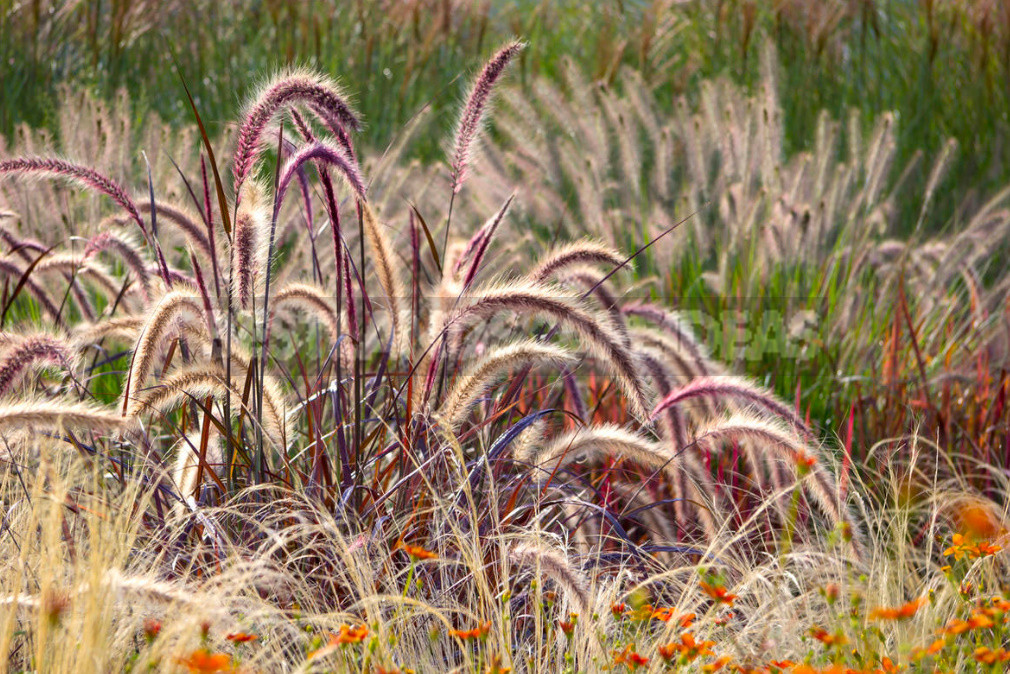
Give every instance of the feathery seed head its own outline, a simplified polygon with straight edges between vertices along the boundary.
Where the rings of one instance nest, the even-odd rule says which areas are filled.
[[[239,132],[234,158],[234,188],[238,194],[250,173],[261,150],[260,144],[263,133],[269,122],[282,108],[298,103],[307,104],[311,109],[325,112],[325,119],[334,120],[342,126],[355,131],[360,130],[360,122],[349,106],[344,95],[332,81],[318,74],[307,71],[282,72],[264,86],[248,107]]]
[[[488,61],[474,82],[460,117],[455,136],[455,145],[450,168],[453,192],[457,192],[461,189],[466,177],[468,167],[472,160],[475,142],[481,129],[495,84],[511,61],[526,46],[521,42],[515,41],[505,45]]]

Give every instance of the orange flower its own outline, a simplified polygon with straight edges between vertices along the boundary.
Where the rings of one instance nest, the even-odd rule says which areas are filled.
[[[634,651],[631,645],[627,645],[623,651],[619,652],[615,650],[613,660],[614,664],[624,664],[633,669],[649,665],[649,659]]]
[[[211,653],[205,649],[199,649],[194,651],[187,657],[183,659],[177,659],[178,664],[184,666],[190,674],[212,674],[224,672],[234,672],[231,662],[231,656],[223,653]]]
[[[689,628],[697,617],[696,613],[690,613],[682,615],[678,618],[678,623],[681,628],[685,629]]]
[[[486,621],[475,628],[468,630],[450,630],[449,632],[450,636],[456,637],[464,640],[477,639],[482,639],[486,637],[490,629],[490,621]]]
[[[357,627],[351,627],[345,624],[339,627],[339,634],[329,634],[329,645],[341,645],[359,643],[363,641],[367,636],[369,631],[367,625],[361,625]]]
[[[983,541],[976,544],[972,544],[966,541],[964,535],[957,533],[952,536],[952,545],[943,552],[943,556],[954,556],[955,560],[960,560],[965,557],[969,559],[993,555],[1000,551],[1003,547],[996,545],[992,545]]]
[[[943,639],[936,639],[927,648],[917,648],[912,651],[911,657],[916,660],[928,656],[936,655],[938,653],[946,646],[946,641]]]
[[[975,660],[983,664],[989,665],[993,665],[999,662],[1007,662],[1010,658],[1010,654],[1005,649],[1001,648],[995,650],[982,646],[975,649],[973,656]]]
[[[156,619],[148,618],[144,624],[143,630],[145,638],[149,641],[154,640],[159,634],[162,628],[162,623]]]
[[[396,544],[395,549],[402,550],[415,560],[423,560],[436,559],[438,558],[438,554],[419,546],[410,545],[402,541],[400,541]]]
[[[738,596],[734,594],[730,594],[722,585],[712,585],[701,580],[700,585],[701,589],[711,598],[717,601],[731,606]]]
[[[658,651],[661,657],[668,661],[673,659],[678,653],[690,662],[701,656],[714,655],[710,647],[716,644],[714,641],[706,641],[698,642],[692,632],[686,632],[681,635],[679,643],[675,641],[658,647]]]
[[[994,596],[991,600],[992,605],[995,610],[999,612],[1004,613],[1010,611],[1010,602],[998,596]]]
[[[848,643],[847,637],[841,632],[830,633],[823,629],[815,626],[810,631],[813,637],[828,647],[843,646]]]
[[[627,612],[628,608],[626,604],[622,602],[612,604],[611,608],[611,612],[615,619],[622,617]]]
[[[795,454],[795,460],[797,465],[798,471],[801,475],[810,471],[817,462],[817,459],[813,456],[801,451],[797,451]]]
[[[957,562],[967,555],[971,558],[974,546],[965,543],[963,534],[954,534],[952,538],[952,545],[942,552],[944,556],[949,556],[953,555]]]
[[[958,635],[972,630],[989,628],[995,625],[994,621],[985,612],[979,611],[974,611],[968,620],[952,619],[947,624],[939,633],[950,635]]]
[[[1002,547],[997,545],[991,545],[983,542],[979,542],[976,546],[982,556],[986,556],[993,555],[1001,551]]]
[[[367,636],[369,632],[367,625],[361,625],[357,627],[351,627],[345,624],[340,626],[337,634],[330,633],[328,643],[322,648],[309,652],[308,658],[312,659],[326,655],[332,652],[338,648],[348,644],[361,643]]]
[[[729,663],[733,659],[729,656],[722,656],[712,663],[703,666],[702,671],[707,674],[711,674],[721,669]]]
[[[693,634],[688,632],[681,635],[681,645],[680,650],[682,655],[691,661],[700,656],[710,655],[714,655],[710,647],[716,644],[714,641],[707,641],[697,642]]]
[[[883,620],[904,620],[912,617],[927,601],[924,596],[906,603],[899,607],[893,608],[886,608],[882,607],[874,609],[870,614],[870,619]]]
[[[256,635],[243,632],[236,633],[233,633],[226,635],[226,639],[235,643],[244,643],[254,641],[260,638]]]
[[[573,634],[576,623],[577,625],[578,613],[571,613],[569,621],[559,620],[559,626],[564,634],[569,637]]]
[[[897,674],[902,668],[899,666],[894,664],[890,658],[885,656],[881,660],[881,668],[877,671],[886,674]]]
[[[859,674],[854,670],[849,669],[839,664],[834,664],[824,668],[815,668],[805,663],[801,663],[792,669],[792,674]]]
[[[664,607],[655,609],[647,605],[652,619],[658,620],[664,622],[668,622],[675,619],[680,626],[685,629],[689,627],[697,617],[695,613],[684,614],[678,617],[676,614],[676,609],[672,607]]]

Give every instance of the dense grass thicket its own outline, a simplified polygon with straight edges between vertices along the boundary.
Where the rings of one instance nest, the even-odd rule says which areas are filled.
[[[782,99],[785,151],[809,150],[822,109],[844,118],[852,108],[859,110],[862,134],[869,132],[881,114],[893,113],[898,120],[897,161],[904,165],[920,151],[934,157],[953,138],[962,150],[952,159],[952,182],[939,196],[933,227],[947,227],[966,199],[980,201],[1010,181],[1010,167],[1004,157],[1010,123],[1010,9],[1000,0],[640,0],[592,3],[542,0],[491,2],[479,0],[342,1],[124,0],[10,0],[0,7],[0,95],[18,104],[0,106],[0,134],[9,136],[20,122],[57,128],[55,101],[63,86],[85,87],[106,99],[125,87],[131,91],[135,121],[152,109],[175,126],[191,123],[174,64],[187,79],[210,129],[223,134],[237,105],[255,90],[264,75],[279,67],[307,66],[338,75],[353,86],[356,105],[367,121],[361,141],[379,149],[425,104],[448,118],[462,93],[467,71],[494,45],[518,34],[530,44],[517,66],[518,79],[527,85],[542,75],[556,79],[566,58],[576,59],[590,79],[615,84],[623,65],[638,69],[668,115],[674,98],[684,93],[696,101],[700,83],[721,75],[752,88],[761,81],[760,50],[767,40],[776,46],[783,90],[796,93]],[[440,135],[423,136],[415,151],[429,160],[438,156]],[[917,213],[917,200],[900,203],[909,226]],[[921,188],[928,177],[917,173],[910,178]]]
[[[1000,3],[823,2],[525,3],[22,3],[0,12],[3,64],[0,152],[0,646],[5,671],[328,672],[852,672],[1003,671],[1010,660],[1010,589],[1006,554],[1009,447],[1010,281],[1003,262],[1010,242],[1010,193],[1001,154],[1010,21]],[[958,109],[937,104],[957,92]]]

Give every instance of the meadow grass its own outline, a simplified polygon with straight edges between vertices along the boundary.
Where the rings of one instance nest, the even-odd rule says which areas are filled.
[[[365,95],[309,69],[280,70],[250,95],[234,124],[207,127],[205,99],[179,97],[191,122],[178,128],[137,114],[133,102],[62,92],[58,133],[24,128],[0,144],[0,274],[5,281],[0,310],[0,644],[10,671],[688,671],[787,672],[1002,671],[1010,607],[1005,584],[1007,279],[997,263],[1010,223],[1005,191],[980,200],[966,193],[947,226],[940,201],[957,156],[952,143],[905,161],[901,115],[819,115],[813,135],[794,147],[777,43],[747,36],[740,57],[761,75],[744,88],[723,76],[669,101],[655,76],[658,46],[635,52],[617,33],[594,38],[610,47],[589,70],[558,59],[555,80],[529,70],[541,26],[526,39],[478,47],[485,65],[471,69],[449,139],[435,133],[441,110],[428,110],[375,143]],[[852,34],[850,10],[786,2],[771,14],[751,3],[713,3],[718,30],[755,32],[768,21],[826,51]],[[111,4],[119,37],[144,35],[145,6]],[[417,162],[412,138],[447,150],[444,163]],[[704,23],[707,4],[654,15]],[[43,22],[38,2],[4,16],[10,20]],[[503,18],[487,7],[464,15],[494,25]],[[311,16],[265,4],[275,21]],[[426,27],[429,14],[384,17]],[[92,11],[68,5],[62,21]]]
[[[0,106],[0,134],[10,137],[19,122],[58,128],[53,101],[64,84],[85,87],[108,99],[123,86],[131,91],[134,122],[152,110],[175,125],[190,123],[189,111],[180,90],[175,64],[188,80],[205,119],[216,133],[223,133],[236,105],[254,90],[257,78],[248,75],[283,67],[309,66],[356,83],[355,104],[368,121],[362,141],[380,148],[423,107],[446,119],[464,89],[465,75],[491,46],[519,34],[530,44],[517,69],[528,84],[542,76],[557,80],[566,58],[575,58],[593,79],[612,85],[620,81],[621,66],[635,67],[658,94],[665,114],[679,94],[697,97],[699,83],[724,75],[750,88],[761,82],[760,50],[767,39],[775,43],[784,91],[803,93],[783,98],[785,148],[790,154],[808,149],[822,109],[839,117],[856,108],[864,134],[884,113],[895,112],[901,126],[896,149],[898,163],[905,164],[920,150],[934,157],[952,137],[964,150],[954,161],[951,184],[939,194],[932,230],[945,226],[966,198],[980,200],[1010,180],[1001,149],[1009,131],[1003,111],[1010,102],[1010,16],[1002,3],[992,1],[910,2],[903,0],[757,2],[753,0],[722,0],[591,3],[520,0],[498,3],[422,0],[406,3],[311,1],[298,3],[190,2],[168,1],[82,3],[62,0],[14,3],[0,13],[0,55],[5,66],[2,97],[19,104]],[[422,135],[415,150],[428,160],[438,157],[440,133]],[[914,222],[919,203],[915,199],[899,202],[907,222]],[[921,189],[927,176],[915,175],[912,179]]]

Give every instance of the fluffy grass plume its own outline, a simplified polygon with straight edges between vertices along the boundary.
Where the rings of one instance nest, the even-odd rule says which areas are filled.
[[[268,82],[252,100],[247,109],[240,127],[233,160],[234,188],[238,194],[254,165],[261,148],[261,139],[271,119],[285,107],[299,102],[330,115],[343,125],[355,131],[360,128],[360,122],[349,106],[344,95],[334,83],[327,78],[309,71],[295,71],[288,73],[281,73]]]
[[[463,108],[456,129],[454,145],[450,167],[450,171],[453,193],[459,192],[466,178],[468,169],[473,157],[474,146],[483,124],[495,85],[511,61],[526,46],[521,42],[515,41],[502,46],[485,65],[475,80]]]
[[[502,311],[549,318],[577,334],[584,345],[605,364],[617,378],[633,412],[643,418],[646,413],[648,396],[636,371],[632,357],[617,337],[604,327],[603,322],[586,310],[578,299],[572,297],[556,286],[517,281],[475,290],[468,298],[468,302],[459,308],[447,321],[449,328],[459,331],[479,319],[489,320]]]

